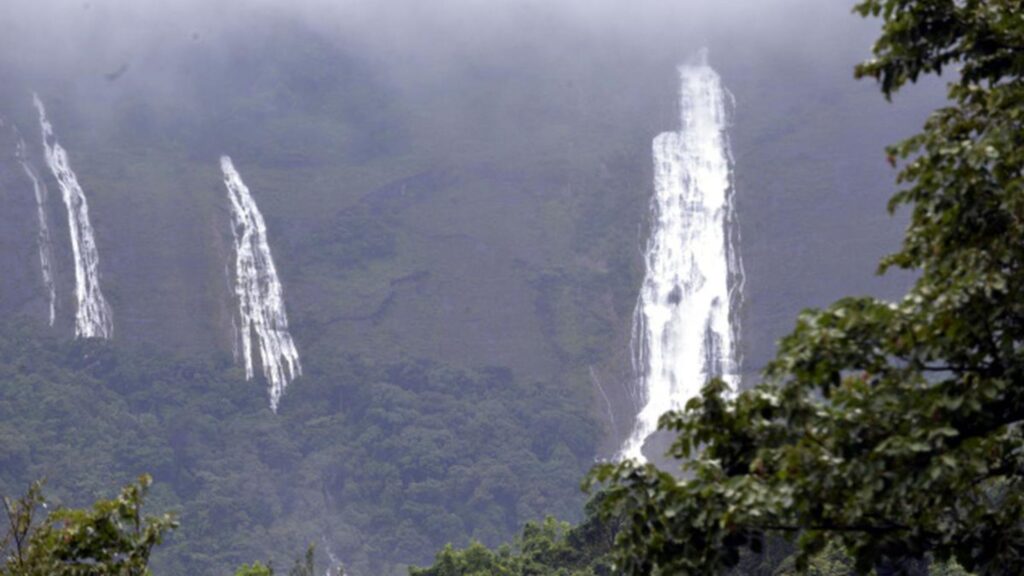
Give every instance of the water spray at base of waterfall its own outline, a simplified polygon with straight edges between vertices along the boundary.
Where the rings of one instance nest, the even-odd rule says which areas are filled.
[[[681,131],[660,134],[653,140],[654,184],[651,233],[645,252],[646,273],[634,316],[633,362],[639,410],[632,434],[626,440],[618,457],[646,461],[642,448],[648,437],[656,431],[659,418],[667,411],[682,409],[712,377],[720,377],[735,391],[739,385],[738,323],[734,320],[742,293],[743,268],[736,249],[737,230],[734,216],[731,156],[727,133],[731,97],[702,53],[693,63],[679,67]]]
[[[75,271],[76,288],[75,293],[77,307],[76,312],[75,331],[76,337],[110,339],[113,335],[113,323],[111,310],[103,295],[100,285],[99,256],[94,234],[90,220],[87,198],[70,166],[66,152],[56,139],[52,126],[47,118],[44,105],[37,95],[33,95],[33,100],[39,115],[45,159],[61,190],[68,215],[68,221]],[[40,208],[41,218],[46,217]]]
[[[238,347],[247,379],[254,378],[253,335],[255,337],[262,366],[262,372],[268,383],[271,410],[275,412],[287,385],[301,374],[299,355],[289,331],[281,286],[267,240],[265,221],[249,191],[228,156],[222,156],[220,162],[230,202],[233,238],[235,251],[235,294],[238,304],[237,331]]]

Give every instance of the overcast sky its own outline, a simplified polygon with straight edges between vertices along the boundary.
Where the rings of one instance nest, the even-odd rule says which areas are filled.
[[[53,76],[115,72],[124,62],[143,62],[197,46],[214,52],[222,42],[258,38],[260,26],[270,22],[300,22],[334,42],[395,66],[429,62],[487,62],[511,51],[572,46],[573,41],[595,43],[627,53],[680,55],[706,44],[713,50],[749,55],[826,60],[866,52],[877,25],[850,13],[851,0],[265,0],[4,0],[0,5],[0,60],[19,69],[48,69]],[[585,58],[585,53],[566,56]]]

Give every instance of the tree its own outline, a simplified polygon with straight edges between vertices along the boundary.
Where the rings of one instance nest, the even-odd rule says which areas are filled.
[[[315,576],[315,545],[311,543],[307,548],[305,554],[301,557],[295,559],[291,570],[289,571],[288,576]]]
[[[539,575],[562,576],[603,576],[612,574],[608,556],[614,538],[615,524],[604,521],[599,514],[600,496],[587,504],[584,521],[575,527],[549,516],[542,522],[528,522],[512,546],[502,545],[493,551],[476,541],[463,550],[455,550],[450,544],[437,553],[434,564],[427,568],[410,568],[410,576],[448,576],[499,575],[516,576]]]
[[[236,570],[234,576],[273,576],[273,572],[272,568],[257,561],[250,566],[249,564],[244,564]]]
[[[315,545],[311,543],[308,546],[304,554],[294,559],[292,568],[288,571],[288,576],[315,576],[316,572],[315,557]],[[236,569],[234,576],[274,576],[273,566],[269,563],[265,565],[257,561],[251,565],[245,564]],[[327,572],[328,576],[344,576],[344,566],[330,566]]]
[[[1024,574],[1024,446],[1020,424],[1024,421],[1024,74],[1024,6],[1020,0],[863,0],[854,9],[862,16],[882,17],[883,28],[872,59],[857,67],[856,76],[876,79],[886,99],[924,75],[953,71],[955,77],[948,87],[949,105],[932,113],[922,132],[888,149],[890,163],[902,165],[889,211],[909,205],[912,215],[901,249],[881,262],[880,273],[893,266],[917,272],[917,281],[899,302],[847,297],[826,309],[803,312],[758,386],[731,398],[724,383],[713,379],[684,410],[663,416],[660,427],[678,434],[668,454],[685,462],[683,479],[631,462],[598,466],[589,482],[609,484],[609,512],[625,519],[616,544],[619,567],[628,573],[718,574],[737,563],[742,549],[760,550],[767,537],[780,534],[797,540],[799,568],[832,541],[850,555],[858,572],[899,573],[902,559],[955,559],[964,567],[981,575]]]
[[[38,508],[46,506],[40,483],[34,483],[25,496],[19,499],[3,498],[7,519],[6,533],[0,540],[0,551],[3,555],[0,576],[141,576],[149,574],[148,565],[152,549],[161,542],[165,534],[178,525],[170,515],[142,517],[141,508],[145,493],[151,483],[150,476],[140,476],[137,484],[126,486],[117,498],[97,501],[91,509],[56,509],[40,522],[35,522]]]

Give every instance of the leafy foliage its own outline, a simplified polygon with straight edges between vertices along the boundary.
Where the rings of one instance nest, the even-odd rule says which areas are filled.
[[[309,545],[304,556],[295,560],[293,567],[289,572],[289,576],[314,576],[315,572],[315,562],[314,555],[315,549],[314,545]]]
[[[588,504],[586,520],[576,527],[548,516],[544,521],[527,523],[513,545],[503,545],[492,551],[476,540],[463,550],[456,550],[449,544],[437,554],[434,564],[427,568],[410,568],[410,576],[451,576],[494,575],[515,576],[538,575],[561,576],[595,576],[612,574],[609,554],[614,538],[614,523],[603,521],[597,513],[597,499]]]
[[[315,550],[315,545],[310,544],[303,555],[295,559],[292,567],[287,574],[287,576],[314,576],[316,573]],[[259,562],[255,562],[251,565],[245,563],[236,570],[234,576],[274,576],[274,571],[271,564],[265,565]],[[330,567],[326,573],[326,576],[333,576],[331,575],[344,576],[344,570],[340,567]]]
[[[167,574],[230,573],[244,562],[273,560],[276,567],[288,567],[293,551],[315,541],[344,561],[351,573],[395,574],[396,563],[426,562],[445,542],[468,543],[471,537],[493,546],[512,536],[523,523],[549,512],[568,519],[578,515],[583,499],[575,485],[589,465],[596,435],[587,406],[569,406],[555,387],[518,379],[503,368],[466,370],[424,361],[376,363],[360,356],[311,356],[303,380],[290,390],[276,419],[269,416],[259,382],[246,382],[229,360],[197,359],[91,341],[61,341],[27,325],[0,326],[0,493],[13,493],[36,477],[49,477],[52,499],[76,505],[92,500],[107,487],[149,470],[157,480],[149,498],[156,511],[175,510],[182,521],[179,531],[153,555],[153,570]]]
[[[34,520],[38,507],[46,506],[40,483],[33,484],[26,495],[19,499],[4,498],[8,529],[6,535],[0,539],[0,550],[4,555],[0,570],[1,576],[141,576],[150,574],[148,564],[153,548],[161,543],[167,532],[177,527],[177,522],[169,515],[143,517],[141,510],[144,495],[151,483],[150,477],[143,475],[136,484],[125,487],[117,498],[97,501],[90,509],[57,508],[38,524]]]
[[[252,565],[244,564],[236,570],[234,576],[273,576],[273,572],[272,569],[259,562],[254,562]]]
[[[882,270],[894,266],[920,273],[912,289],[898,302],[852,297],[801,315],[793,332],[783,340],[760,385],[731,399],[723,382],[712,380],[684,411],[665,414],[660,426],[678,434],[669,455],[687,460],[682,481],[655,468],[628,462],[597,467],[591,481],[609,483],[611,510],[628,520],[619,536],[618,565],[627,573],[717,574],[738,563],[741,549],[760,550],[771,533],[798,536],[797,570],[807,570],[816,554],[832,541],[850,554],[857,572],[904,570],[896,561],[933,555],[940,560],[952,559],[978,574],[1024,573],[1024,467],[1021,423],[1024,419],[1024,306],[1024,125],[1024,28],[1020,3],[997,0],[867,0],[856,11],[885,19],[874,59],[856,68],[858,75],[877,79],[886,97],[923,75],[953,68],[959,77],[948,86],[951,105],[934,112],[919,134],[889,149],[891,163],[904,163],[890,208],[913,207],[902,249],[882,262]]]

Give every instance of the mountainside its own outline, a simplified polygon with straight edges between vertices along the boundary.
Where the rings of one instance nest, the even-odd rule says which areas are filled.
[[[0,493],[11,495],[41,475],[61,500],[85,503],[142,472],[154,474],[156,506],[181,511],[182,528],[157,557],[157,574],[224,574],[242,562],[271,556],[279,566],[311,540],[357,575],[400,573],[406,563],[424,563],[445,542],[497,544],[545,513],[574,520],[583,506],[577,483],[594,460],[615,454],[633,427],[631,325],[645,267],[641,252],[649,233],[655,135],[679,128],[677,67],[707,41],[711,60],[736,102],[728,130],[732,146],[739,245],[746,271],[739,343],[742,379],[752,381],[799,309],[857,292],[889,293],[903,280],[864,281],[899,236],[900,221],[883,215],[892,177],[882,147],[919,126],[930,101],[879,104],[872,89],[848,79],[865,31],[854,29],[823,54],[781,52],[765,32],[747,44],[726,42],[728,27],[708,37],[660,35],[657,48],[525,10],[514,17],[533,31],[520,43],[466,36],[467,45],[395,39],[393,50],[366,46],[323,23],[264,8],[223,26],[197,20],[170,26],[151,42],[103,40],[59,66],[37,66],[23,53],[0,56],[0,375]],[[260,211],[302,373],[285,388],[275,415],[261,370],[248,382],[239,356],[234,215],[220,162],[227,155]],[[76,285],[68,215],[59,184],[47,164],[33,92],[37,93],[85,195],[98,253],[99,281],[114,324],[110,341],[75,339]],[[32,182],[17,155],[19,137],[27,144],[25,158],[46,186],[56,304],[52,328],[39,249],[39,212]],[[110,6],[100,2],[80,13],[83,29],[104,29]],[[8,20],[17,38],[29,33],[21,20]]]

